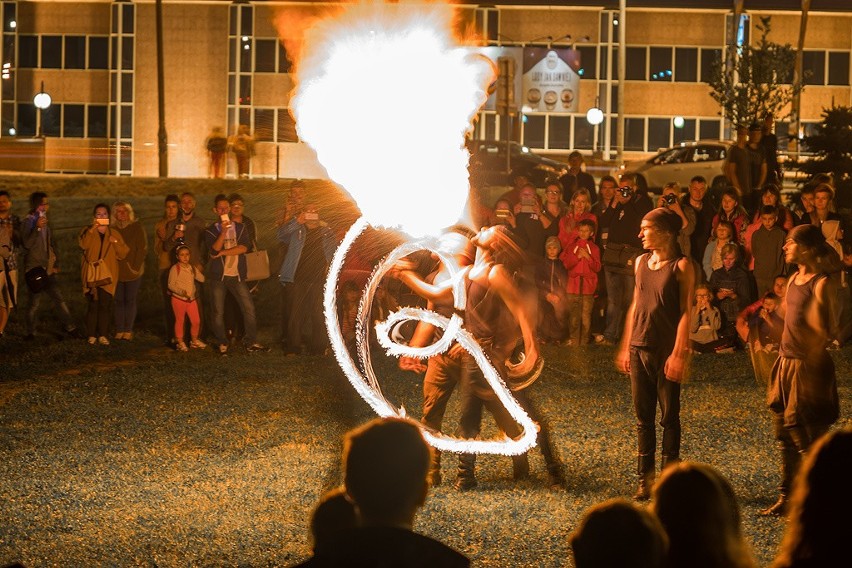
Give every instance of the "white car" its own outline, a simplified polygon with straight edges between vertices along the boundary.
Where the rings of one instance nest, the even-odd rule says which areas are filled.
[[[677,182],[682,188],[686,188],[693,177],[702,175],[707,181],[708,187],[718,191],[727,184],[724,171],[729,149],[735,143],[723,141],[696,141],[682,144],[663,151],[648,159],[628,162],[621,166],[619,173],[632,172],[638,174],[637,183],[644,190],[657,193],[669,182]]]

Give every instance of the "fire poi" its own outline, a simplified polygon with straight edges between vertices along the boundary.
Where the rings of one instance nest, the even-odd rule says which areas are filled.
[[[452,273],[454,306],[459,313],[466,305],[465,279],[450,255],[440,250],[436,237],[464,216],[469,192],[468,159],[464,138],[474,116],[487,97],[486,89],[494,80],[494,64],[462,47],[451,35],[453,13],[449,6],[366,3],[351,6],[335,17],[319,21],[307,31],[296,73],[297,87],[291,103],[300,138],[312,147],[332,180],[348,191],[363,214],[349,229],[333,257],[325,287],[324,313],[333,351],[349,382],[379,416],[404,416],[406,412],[386,399],[370,362],[368,335],[370,307],[379,281],[402,257],[423,249],[435,253]],[[376,326],[378,340],[390,355],[426,358],[447,351],[455,341],[473,356],[495,394],[524,432],[516,439],[462,439],[424,429],[424,438],[439,450],[470,453],[520,454],[535,445],[537,426],[522,409],[503,380],[457,313],[448,318],[422,308],[404,307]],[[337,284],[347,252],[367,226],[397,230],[411,238],[388,254],[369,278],[360,301],[356,327],[356,349],[363,373],[346,348],[337,316]],[[408,320],[423,320],[445,331],[433,345],[417,348],[394,342],[389,335],[392,327]],[[402,143],[397,140],[403,130],[415,133]]]

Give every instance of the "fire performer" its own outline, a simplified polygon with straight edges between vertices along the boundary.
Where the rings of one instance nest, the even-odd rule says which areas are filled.
[[[646,214],[641,222],[639,234],[643,247],[651,252],[640,255],[635,264],[636,283],[633,301],[628,312],[620,349],[616,357],[616,366],[630,376],[633,402],[638,424],[638,488],[634,498],[638,500],[649,500],[655,477],[656,430],[655,419],[657,402],[662,410],[660,422],[663,427],[662,452],[662,468],[679,460],[681,434],[680,421],[680,386],[685,377],[689,347],[689,309],[694,279],[693,264],[680,250],[676,239],[683,223],[679,216],[667,208],[657,208]]]
[[[812,225],[802,225],[790,230],[784,246],[786,262],[798,265],[798,270],[787,283],[787,292],[782,301],[785,308],[784,325],[779,350],[779,356],[772,369],[767,398],[772,417],[774,434],[782,455],[782,479],[779,487],[780,495],[776,503],[761,513],[765,515],[782,515],[786,513],[791,486],[802,457],[812,445],[839,418],[839,403],[834,363],[827,349],[833,335],[833,293],[827,273],[831,265],[839,262],[835,251],[828,246],[820,228]]]

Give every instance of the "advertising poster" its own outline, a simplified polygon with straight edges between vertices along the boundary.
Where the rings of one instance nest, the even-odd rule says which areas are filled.
[[[517,100],[524,112],[575,113],[579,111],[579,93],[580,77],[577,71],[581,68],[579,51],[566,48],[526,47],[523,51],[523,71],[521,83],[522,94]]]
[[[520,72],[522,68],[523,60],[523,48],[517,47],[507,47],[489,46],[473,48],[474,51],[487,57],[497,65],[499,57],[512,57],[515,61],[516,74],[514,83],[515,93],[514,99],[516,103],[522,101],[521,96],[521,89]],[[491,94],[481,110],[496,111],[496,94]]]

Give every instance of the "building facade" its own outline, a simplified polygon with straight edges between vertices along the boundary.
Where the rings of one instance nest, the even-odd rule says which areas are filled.
[[[687,140],[728,138],[729,133],[706,84],[714,61],[725,56],[726,46],[755,39],[760,16],[771,16],[771,41],[796,45],[801,15],[793,10],[753,10],[733,28],[731,10],[709,1],[707,8],[631,7],[622,22],[610,3],[554,6],[525,3],[464,4],[458,4],[463,27],[474,32],[482,45],[575,48],[580,54],[579,112],[568,114],[520,109],[513,126],[516,137],[529,148],[556,155],[598,149],[614,154],[618,97],[624,97],[624,153],[644,154]],[[50,172],[151,176],[158,174],[158,100],[155,3],[151,1],[4,1],[2,5],[2,74],[0,96],[0,169],[41,169]],[[257,140],[257,154],[252,164],[253,177],[312,177],[311,151],[300,144],[288,109],[294,58],[285,46],[296,46],[304,22],[334,8],[334,2],[162,1],[163,19],[165,126],[168,134],[169,176],[202,177],[207,175],[205,140],[213,126],[222,126],[232,135],[240,124],[247,124]],[[820,119],[823,107],[852,104],[850,73],[852,49],[852,12],[811,9],[803,63],[809,73],[800,108],[804,132]],[[501,133],[500,115],[484,110],[477,125],[476,137],[495,138]],[[627,67],[624,80],[619,82],[617,62],[619,26],[625,26]],[[604,122],[595,129],[586,119],[586,110],[596,106],[604,110]],[[52,104],[41,112],[33,106],[33,96],[43,90],[51,96]],[[783,143],[786,125],[777,128]],[[229,160],[229,176],[236,166]]]

